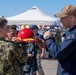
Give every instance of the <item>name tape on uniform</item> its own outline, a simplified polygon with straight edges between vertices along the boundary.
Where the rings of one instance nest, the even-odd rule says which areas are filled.
[[[76,34],[68,34],[70,35],[66,35],[65,39],[76,39]]]

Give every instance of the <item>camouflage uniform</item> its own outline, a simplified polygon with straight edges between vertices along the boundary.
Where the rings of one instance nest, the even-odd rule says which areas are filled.
[[[26,61],[27,59],[27,54],[25,54],[23,50],[22,50],[20,46],[19,48],[15,42],[9,42],[5,40],[0,38],[0,75],[21,75],[21,71],[19,63],[22,63]]]

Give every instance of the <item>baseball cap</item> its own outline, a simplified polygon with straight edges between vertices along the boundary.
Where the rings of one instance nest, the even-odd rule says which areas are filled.
[[[38,30],[38,26],[36,25],[30,25],[30,27],[28,28],[32,29],[32,30],[37,28]]]
[[[71,5],[67,5],[65,6],[63,7],[65,8],[62,8],[61,12],[57,14],[54,14],[55,17],[59,17],[60,18],[65,17],[70,15],[74,15],[75,17],[76,13],[76,7]]]

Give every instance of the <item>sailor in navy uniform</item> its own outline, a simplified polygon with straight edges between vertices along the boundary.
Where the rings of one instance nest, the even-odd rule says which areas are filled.
[[[45,49],[41,50],[38,45],[36,45],[36,48],[35,48],[37,52],[37,59],[38,69],[37,74],[40,75],[45,75],[41,64],[41,58],[45,57],[44,56],[44,50]],[[29,27],[34,33],[37,40],[39,40],[39,38],[41,39],[45,39],[43,37],[43,35],[39,34],[38,31],[38,26],[36,25],[30,25],[30,27]]]
[[[55,58],[58,59],[58,66],[57,75],[76,75],[76,7],[75,7],[71,5],[66,5],[68,6],[65,6],[59,14],[55,14],[55,16],[60,18],[60,21],[64,24],[62,25],[66,27],[64,28],[69,28],[69,31],[65,33],[64,41],[58,44],[55,43],[52,38],[51,35],[50,31],[46,31],[44,34],[44,38],[46,42],[46,45],[48,49],[50,54]]]

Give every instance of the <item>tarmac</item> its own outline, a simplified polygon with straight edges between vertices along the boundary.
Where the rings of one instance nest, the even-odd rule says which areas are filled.
[[[42,63],[41,61],[42,65],[45,75],[56,75],[57,71],[57,67],[58,63],[56,59],[42,59]]]

